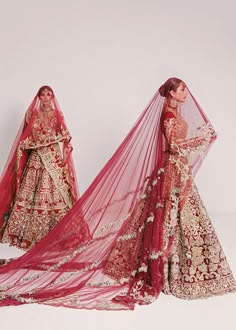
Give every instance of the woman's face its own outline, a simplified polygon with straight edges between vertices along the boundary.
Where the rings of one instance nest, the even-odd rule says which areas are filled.
[[[41,93],[39,97],[42,106],[46,106],[45,107],[50,105],[51,101],[53,98],[53,94],[50,90],[46,89],[44,89]]]
[[[175,98],[178,102],[183,103],[185,102],[187,95],[188,94],[187,89],[184,83],[181,83],[178,88],[174,92],[173,90],[170,92],[171,96]]]

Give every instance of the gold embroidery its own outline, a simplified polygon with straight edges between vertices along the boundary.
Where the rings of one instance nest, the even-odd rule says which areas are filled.
[[[210,139],[216,135],[215,131],[210,127],[206,125],[199,128],[200,133],[205,132],[205,135],[187,140],[183,133],[186,129],[186,125],[183,122],[179,114],[171,123],[168,119],[163,126],[167,130],[166,137],[171,137],[170,157],[167,163],[166,172],[165,197],[166,201],[165,206],[164,237],[164,248],[163,253],[167,249],[169,238],[173,235],[174,240],[169,254],[165,261],[165,277],[166,279],[163,291],[168,294],[172,294],[185,299],[189,299],[204,298],[213,295],[218,295],[236,290],[234,279],[206,210],[202,202],[192,178],[191,169],[191,163],[192,159],[196,154],[200,155],[205,151],[209,144]],[[178,187],[178,191],[174,195],[173,187]],[[174,130],[174,125],[178,126],[178,130]],[[182,122],[183,129],[180,128]],[[180,132],[177,136],[175,132]]]
[[[2,242],[11,244],[25,250],[30,249],[34,244],[42,239],[61,219],[69,210],[72,206],[72,198],[69,186],[66,177],[61,157],[59,145],[55,143],[47,147],[43,147],[29,151],[30,154],[22,176],[18,176],[17,186],[18,188],[15,201],[2,238]],[[22,147],[28,147],[29,140],[25,140],[23,144],[18,149],[17,155],[18,163],[22,154]],[[53,126],[56,121],[52,121]],[[20,169],[17,166],[17,171]]]

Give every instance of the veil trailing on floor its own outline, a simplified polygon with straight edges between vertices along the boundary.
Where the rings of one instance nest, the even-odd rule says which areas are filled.
[[[159,294],[163,287],[163,261],[168,253],[169,246],[163,246],[163,191],[165,187],[164,169],[168,148],[163,131],[163,106],[165,100],[158,91],[154,96],[129,133],[111,158],[76,204],[54,229],[31,250],[21,257],[0,268],[0,306],[25,304],[34,302],[56,306],[62,306],[74,308],[119,309],[133,309],[135,303],[144,304],[152,302]],[[188,126],[187,142],[204,138],[205,143],[197,146],[191,154],[191,161],[192,173],[196,174],[215,137],[215,132],[200,106],[189,91],[187,99],[179,110]],[[129,258],[128,263],[117,255],[118,270],[110,268],[111,262],[117,246],[129,238],[134,238],[132,249],[124,254],[123,258]],[[133,222],[135,230],[130,233],[129,228]],[[149,194],[148,202],[143,202],[146,194]],[[143,290],[141,300],[138,290]],[[147,249],[150,253],[147,257]]]

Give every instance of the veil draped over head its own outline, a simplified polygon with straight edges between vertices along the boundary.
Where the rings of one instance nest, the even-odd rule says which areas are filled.
[[[29,107],[26,113],[12,147],[6,164],[0,179],[0,227],[7,218],[12,205],[12,203],[19,189],[23,173],[29,157],[29,153],[30,149],[34,149],[49,145],[58,142],[63,142],[62,146],[63,160],[66,178],[71,191],[73,204],[78,200],[78,186],[72,158],[72,151],[73,149],[70,142],[71,138],[58,103],[55,96],[52,98],[51,105],[55,112],[58,124],[57,134],[53,136],[48,136],[46,130],[42,134],[42,139],[36,142],[32,139],[32,128],[37,118],[37,112],[40,107],[40,102],[38,92]]]
[[[31,250],[21,257],[0,268],[0,306],[25,304],[35,302],[49,305],[76,308],[121,310],[134,308],[135,303],[147,304],[156,299],[163,287],[163,261],[168,253],[169,246],[163,246],[163,219],[164,209],[163,205],[165,178],[164,167],[168,150],[162,127],[164,98],[158,90],[135,124],[114,154],[76,204],[54,229]],[[203,137],[206,142],[191,149],[191,170],[195,176],[215,137],[215,132],[200,106],[189,91],[186,101],[179,110],[188,126],[187,141],[193,141]],[[11,177],[14,172],[12,159],[16,156],[15,149],[22,136],[26,138],[28,130],[21,132],[11,154],[11,159],[4,175]],[[134,237],[132,248],[123,255],[113,255],[117,253],[116,246]],[[111,261],[113,257],[117,257],[118,268],[113,270]],[[148,203],[143,201],[148,192]],[[30,108],[35,108],[36,98]],[[6,182],[4,188],[11,191]],[[187,183],[181,182],[183,190]],[[123,260],[128,257],[130,262]],[[62,124],[64,119],[59,117]],[[132,227],[132,232],[128,229]]]

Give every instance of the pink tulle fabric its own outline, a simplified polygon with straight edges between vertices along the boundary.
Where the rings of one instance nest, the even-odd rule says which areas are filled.
[[[117,150],[75,205],[53,230],[31,250],[21,257],[0,268],[0,306],[36,303],[74,308],[121,310],[132,310],[136,304],[147,304],[155,300],[164,287],[163,264],[171,245],[171,238],[168,246],[163,247],[163,221],[164,207],[156,207],[163,202],[163,192],[165,188],[165,179],[163,175],[163,171],[168,154],[168,146],[163,133],[162,117],[163,113],[164,98],[157,92]],[[215,132],[200,106],[189,92],[186,102],[178,109],[188,126],[187,141],[199,137],[207,137],[205,145],[192,154],[191,161],[192,172],[195,176],[215,137]],[[128,231],[132,222],[136,227],[135,238],[132,250],[127,254],[129,267],[125,269],[121,266],[121,275],[111,269],[110,262],[118,244],[133,234]],[[148,202],[142,203],[143,197],[149,193]],[[147,258],[151,249],[153,258]],[[8,164],[7,173],[12,170]]]

